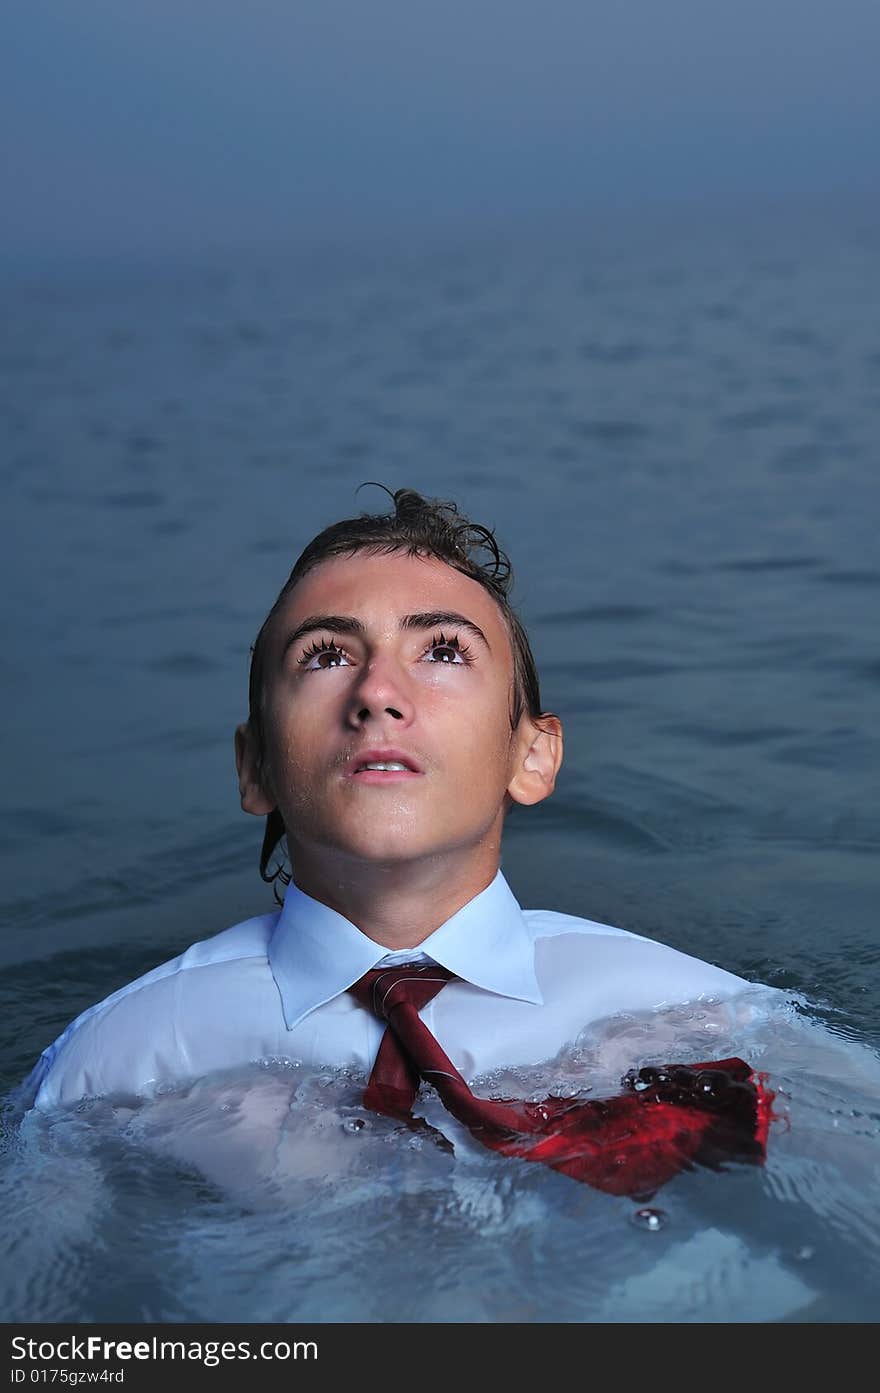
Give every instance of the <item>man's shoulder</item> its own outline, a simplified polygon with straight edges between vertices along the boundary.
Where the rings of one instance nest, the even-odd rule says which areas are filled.
[[[598,921],[550,910],[523,910],[523,918],[535,944],[535,964],[539,982],[558,993],[571,993],[580,998],[586,993],[596,994],[596,1007],[603,1015],[611,1002],[615,1010],[648,1009],[705,997],[726,998],[752,986],[747,980],[715,964],[689,954],[653,938]]]
[[[270,938],[278,918],[278,911],[242,921],[206,939],[195,942],[183,952],[140,975],[78,1015],[44,1052],[18,1092],[23,1106],[53,1102],[62,1090],[63,1076],[80,1063],[79,1057],[110,1057],[112,1052],[154,1020],[157,1028],[162,1024],[164,1008],[183,991],[194,988],[207,970],[243,962],[248,959],[265,959]]]
[[[568,934],[608,936],[647,942],[652,941],[634,932],[605,923],[559,911],[544,909],[523,909],[522,913],[527,929],[534,940]]]
[[[253,956],[265,956],[269,941],[279,918],[280,909],[269,913],[249,918],[231,926],[206,939],[197,941],[176,958],[154,970],[159,973],[165,970],[186,970],[201,966]]]
[[[197,941],[177,956],[154,967],[89,1008],[74,1020],[59,1039],[62,1040],[88,1020],[103,1014],[123,1000],[181,972],[190,972],[217,964],[266,955],[269,939],[278,917],[276,912],[242,921],[206,939]]]

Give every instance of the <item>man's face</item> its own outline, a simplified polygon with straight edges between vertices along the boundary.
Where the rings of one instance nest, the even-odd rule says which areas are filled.
[[[260,784],[267,806],[249,806],[256,813],[278,805],[292,846],[375,863],[396,863],[499,844],[506,794],[523,741],[510,729],[513,659],[507,628],[495,601],[482,586],[436,558],[357,555],[323,561],[294,587],[274,616],[267,635],[264,696],[265,759]],[[363,771],[365,754],[392,751],[412,767],[404,771]]]

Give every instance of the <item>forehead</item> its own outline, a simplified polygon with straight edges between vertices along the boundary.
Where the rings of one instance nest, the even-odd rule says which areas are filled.
[[[435,557],[411,556],[403,552],[384,555],[360,554],[323,560],[294,586],[278,606],[272,627],[276,637],[311,616],[323,614],[348,615],[361,619],[368,629],[377,633],[396,631],[401,618],[408,614],[441,610],[454,611],[478,625],[485,635],[494,658],[511,655],[507,626],[497,602],[482,585]]]

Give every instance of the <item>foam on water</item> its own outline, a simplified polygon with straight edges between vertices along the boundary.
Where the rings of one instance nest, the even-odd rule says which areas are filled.
[[[367,1112],[360,1101],[364,1079],[345,1070],[309,1069],[279,1058],[159,1091],[149,1100],[86,1100],[74,1110],[45,1116],[30,1112],[8,1132],[0,1195],[11,1260],[0,1300],[8,1319],[367,1321],[758,1321],[869,1318],[880,1288],[880,1227],[871,1198],[880,1154],[880,1063],[868,1049],[833,1035],[798,1003],[766,992],[745,994],[735,1011],[704,1003],[696,1007],[613,1019],[585,1034],[547,1069],[507,1070],[475,1082],[479,1091],[523,1095],[541,1085],[566,1096],[617,1091],[620,1061],[686,1057],[710,1037],[717,1057],[740,1052],[764,1071],[776,1093],[766,1166],[684,1171],[649,1201],[610,1197],[541,1166],[487,1152],[449,1118],[433,1091],[425,1088],[413,1126]],[[382,1281],[375,1281],[377,1252],[382,1254]],[[454,1145],[431,1129],[442,1122]]]

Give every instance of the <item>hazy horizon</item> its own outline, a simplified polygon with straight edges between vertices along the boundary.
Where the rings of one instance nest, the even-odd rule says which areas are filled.
[[[5,259],[174,251],[374,236],[571,217],[605,217],[610,210],[869,197],[877,192],[878,95],[875,77],[880,9],[868,0],[843,0],[836,8],[779,0],[770,8],[747,0],[734,10],[691,0],[672,0],[664,7],[638,0],[617,11],[568,0],[537,8],[520,0],[451,1],[441,9],[384,0],[365,7],[352,0],[260,1],[245,9],[229,0],[156,0],[122,9],[109,0],[85,0],[64,10],[46,0],[15,1],[8,16],[2,145],[7,191],[2,247]]]

